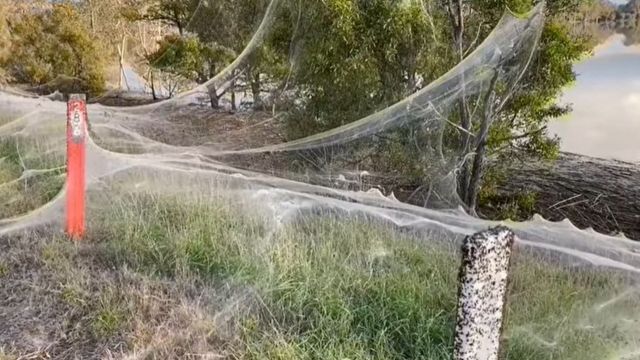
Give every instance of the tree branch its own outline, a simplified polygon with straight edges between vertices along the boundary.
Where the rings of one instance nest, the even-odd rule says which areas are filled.
[[[546,125],[542,127],[522,134],[510,137],[506,137],[498,140],[498,142],[518,140],[524,138],[544,132],[548,128]]]

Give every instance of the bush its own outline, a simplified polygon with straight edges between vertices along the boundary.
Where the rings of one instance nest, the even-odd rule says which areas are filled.
[[[53,81],[62,78],[69,78],[74,79],[73,91],[79,90],[94,95],[100,94],[105,88],[104,66],[100,49],[89,36],[89,32],[76,10],[69,4],[54,4],[49,10],[25,14],[10,25],[11,37],[11,56],[4,61],[8,74],[18,82],[39,86],[47,84],[51,91],[58,90],[63,91],[67,88],[52,88],[56,85]]]

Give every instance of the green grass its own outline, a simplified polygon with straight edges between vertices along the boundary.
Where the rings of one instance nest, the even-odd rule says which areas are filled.
[[[91,330],[96,338],[106,338],[114,335],[125,327],[126,322],[126,318],[128,314],[126,307],[119,300],[115,293],[107,291],[102,293],[97,304],[97,308],[94,315],[91,320]]]
[[[9,274],[10,270],[7,264],[2,260],[0,260],[0,279]]]
[[[402,234],[383,226],[356,220],[341,220],[330,216],[305,218],[274,230],[230,207],[219,205],[185,205],[177,200],[143,198],[134,200],[105,215],[102,222],[93,224],[94,234],[91,240],[99,244],[102,259],[111,267],[126,268],[154,277],[176,281],[195,278],[205,283],[228,283],[249,287],[258,295],[257,310],[238,318],[240,341],[232,346],[237,357],[249,359],[449,359],[452,346],[459,257],[451,249],[415,235]],[[587,270],[567,269],[521,256],[516,259],[512,276],[505,338],[504,359],[608,359],[634,345],[637,330],[630,330],[622,319],[632,316],[634,307],[640,305],[637,296],[625,298],[611,306],[598,310],[598,305],[624,291],[628,285],[621,276]],[[107,316],[106,323],[113,323],[117,317]]]

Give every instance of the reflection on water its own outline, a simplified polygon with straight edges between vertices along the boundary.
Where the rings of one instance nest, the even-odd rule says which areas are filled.
[[[592,156],[617,159],[627,161],[640,161],[640,45],[625,46],[625,36],[617,33],[597,48],[593,57],[577,65],[575,69],[578,74],[577,82],[574,87],[565,91],[564,101],[573,104],[573,113],[567,118],[550,123],[551,130],[560,136],[562,150]]]

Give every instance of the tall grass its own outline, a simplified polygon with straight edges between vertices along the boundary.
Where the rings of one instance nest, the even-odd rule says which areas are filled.
[[[92,227],[92,240],[99,245],[104,261],[114,268],[126,267],[151,276],[177,281],[188,278],[205,282],[237,284],[253,289],[255,310],[236,319],[240,329],[237,342],[231,345],[234,357],[250,359],[449,359],[452,350],[458,266],[459,262],[455,251],[419,235],[402,233],[371,221],[339,218],[329,214],[306,216],[274,229],[258,219],[222,203],[187,205],[177,199],[154,199],[138,196],[104,214]],[[610,307],[598,305],[625,290],[628,284],[623,277],[587,269],[567,268],[539,261],[523,254],[515,260],[509,295],[510,299],[505,334],[504,359],[607,359],[632,346],[637,333],[626,328],[623,320],[632,320],[633,307],[640,305],[637,297],[630,296]]]

